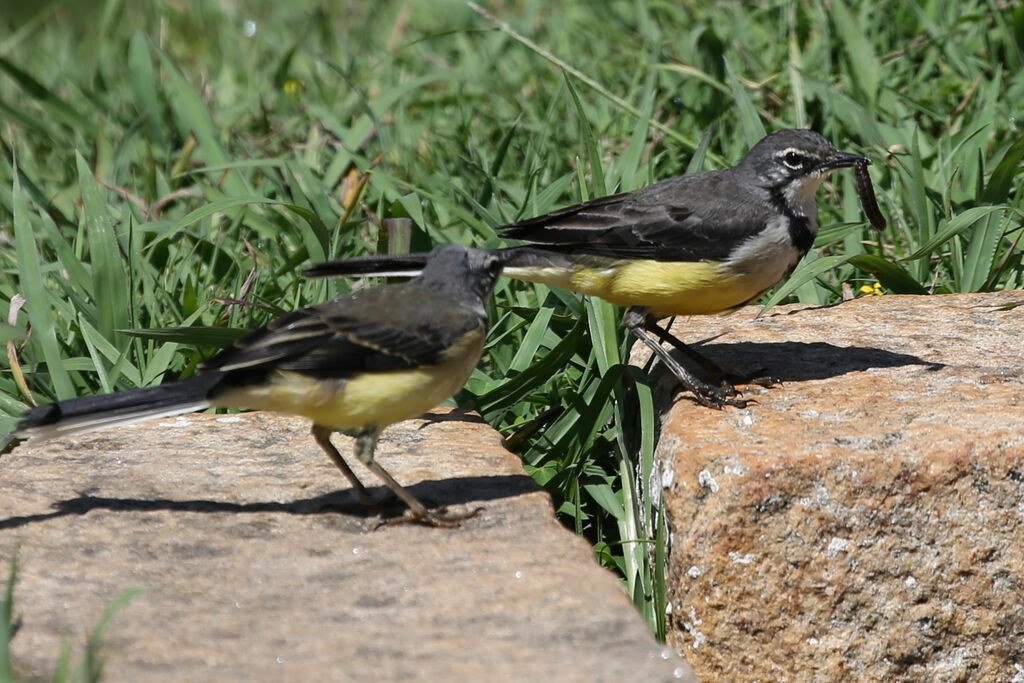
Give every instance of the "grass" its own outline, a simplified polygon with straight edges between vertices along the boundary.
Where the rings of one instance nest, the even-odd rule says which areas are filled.
[[[156,383],[190,374],[205,355],[280,312],[343,292],[348,282],[305,282],[296,270],[312,260],[452,242],[498,245],[493,227],[613,191],[633,189],[670,176],[733,163],[768,129],[812,126],[844,149],[866,154],[890,231],[879,236],[865,225],[850,173],[838,174],[820,196],[823,227],[812,256],[765,301],[838,301],[844,285],[880,285],[885,293],[968,292],[1022,287],[1021,161],[1024,157],[1024,7],[995,0],[892,2],[563,2],[556,11],[538,0],[489,4],[494,20],[460,1],[361,3],[131,3],[109,0],[11,10],[0,48],[0,312],[17,311],[0,330],[8,352],[0,382],[0,432],[29,404]],[[593,542],[600,561],[619,571],[655,634],[664,635],[664,521],[653,477],[655,415],[645,371],[626,364],[629,345],[613,306],[542,286],[501,281],[493,298],[492,330],[484,360],[456,401],[475,409],[513,441],[530,473],[554,495],[563,521]]]
[[[58,657],[53,679],[54,683],[93,683],[102,680],[105,663],[104,640],[108,629],[117,613],[127,605],[129,601],[142,591],[138,589],[130,589],[116,597],[107,607],[87,637],[80,660],[73,662],[70,645],[65,641]],[[0,601],[0,683],[11,683],[22,678],[15,669],[10,650],[10,642],[20,626],[20,619],[16,617],[14,594],[20,569],[17,550],[10,559],[3,597]]]

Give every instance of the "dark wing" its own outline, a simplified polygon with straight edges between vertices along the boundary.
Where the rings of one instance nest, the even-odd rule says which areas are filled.
[[[472,328],[476,318],[460,309],[448,309],[438,316],[423,315],[431,305],[430,294],[405,284],[367,290],[285,315],[248,334],[204,363],[201,371],[223,371],[258,376],[277,369],[306,373],[320,377],[343,378],[367,371],[385,371],[406,369],[443,362],[445,352],[453,342]]]
[[[757,204],[724,195],[730,185],[721,171],[671,179],[636,191],[602,197],[541,216],[512,224],[499,229],[503,237],[523,240],[555,251],[623,258],[641,258],[671,261],[722,261],[747,237],[762,231],[764,222],[756,217]]]

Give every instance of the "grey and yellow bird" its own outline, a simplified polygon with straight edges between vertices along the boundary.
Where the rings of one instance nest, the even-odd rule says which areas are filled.
[[[386,426],[424,413],[457,392],[480,360],[487,328],[486,302],[502,269],[502,259],[488,252],[448,244],[429,253],[419,276],[404,283],[360,290],[330,301],[291,312],[246,335],[204,363],[195,377],[156,386],[41,405],[26,412],[6,443],[26,438],[31,442],[216,407],[260,409],[310,418],[313,437],[353,486],[361,501],[368,503],[373,499],[329,439],[335,430],[355,437],[355,455],[411,508],[412,518],[447,527],[463,517],[443,516],[430,511],[373,459],[379,434]]]
[[[656,324],[658,317],[728,312],[755,300],[791,272],[812,246],[818,230],[816,191],[832,170],[858,165],[858,177],[866,177],[867,157],[839,151],[820,134],[807,130],[786,129],[774,132],[759,141],[735,167],[672,178],[641,189],[599,198],[496,229],[505,238],[525,241],[529,244],[494,250],[504,263],[503,274],[514,279],[543,283],[602,298],[628,308],[623,323],[660,358],[701,403],[714,407],[746,405],[732,384],[704,382],[680,364],[659,342],[667,342],[708,369],[715,366]],[[315,264],[305,271],[308,276],[414,275],[423,264],[424,254],[394,256],[372,256]],[[877,207],[867,210],[875,223]]]

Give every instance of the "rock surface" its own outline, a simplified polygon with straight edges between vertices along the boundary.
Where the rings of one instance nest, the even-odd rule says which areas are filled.
[[[13,550],[20,546],[20,577],[15,590],[15,612],[20,625],[12,643],[15,667],[25,679],[51,679],[63,638],[79,650],[107,606],[127,589],[144,588],[114,618],[106,639],[105,681],[296,680],[470,680],[563,681],[693,680],[688,665],[654,640],[612,574],[596,565],[591,547],[555,522],[549,499],[502,446],[499,436],[476,416],[442,411],[425,420],[409,421],[385,431],[377,460],[425,503],[484,509],[454,531],[409,524],[377,527],[378,517],[354,505],[346,482],[310,438],[305,421],[263,414],[191,415],[19,448],[1,461],[0,548],[4,579]],[[355,468],[374,492],[386,490],[356,463]],[[341,453],[351,452],[350,440],[336,435]]]
[[[764,372],[784,381],[781,386],[747,392],[758,401],[744,409],[709,410],[695,405],[684,392],[664,417],[659,449],[672,540],[669,573],[671,642],[680,647],[698,675],[707,680],[847,680],[1024,681],[1024,304],[1024,291],[974,295],[866,297],[829,308],[779,306],[758,319],[754,306],[730,316],[682,320],[673,330],[685,342],[716,336],[698,349],[728,367]]]

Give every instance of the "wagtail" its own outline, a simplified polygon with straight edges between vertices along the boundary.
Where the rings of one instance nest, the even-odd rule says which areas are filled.
[[[499,255],[449,244],[428,254],[420,275],[410,282],[360,290],[330,301],[291,312],[249,333],[205,362],[194,377],[157,386],[41,405],[26,412],[6,442],[27,438],[30,444],[47,439],[216,407],[266,410],[311,418],[313,438],[347,478],[364,504],[373,500],[329,439],[335,430],[355,437],[355,455],[410,507],[414,519],[448,527],[463,518],[432,513],[373,459],[379,434],[388,425],[425,413],[460,389],[481,358],[487,326],[486,301],[503,266]]]
[[[718,368],[657,325],[657,317],[728,312],[755,300],[788,275],[811,248],[818,230],[816,192],[831,170],[857,165],[859,188],[866,176],[867,157],[840,151],[818,133],[807,130],[778,130],[759,141],[736,167],[677,177],[637,190],[599,198],[496,229],[503,237],[526,241],[527,245],[495,250],[504,263],[504,276],[558,286],[628,307],[624,317],[625,326],[645,343],[704,405],[716,407],[746,405],[732,384],[704,382],[686,369],[658,343],[667,342],[711,371]],[[308,276],[379,275],[411,275],[422,266],[424,254],[373,256],[316,264],[305,271]],[[885,227],[873,199],[869,214],[877,227]]]

